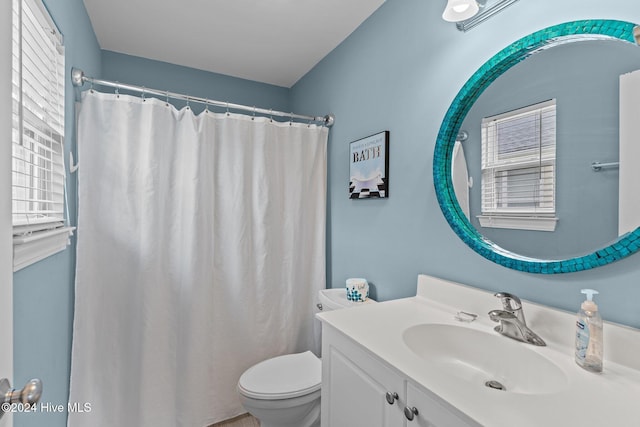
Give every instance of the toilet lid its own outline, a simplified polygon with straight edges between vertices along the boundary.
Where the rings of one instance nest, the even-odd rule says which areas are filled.
[[[238,385],[240,392],[248,397],[257,399],[272,400],[299,397],[319,390],[321,385],[321,361],[312,352],[308,351],[303,353],[284,355],[269,359],[259,363],[248,369],[240,378]]]

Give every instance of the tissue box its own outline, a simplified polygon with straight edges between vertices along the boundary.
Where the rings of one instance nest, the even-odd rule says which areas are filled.
[[[346,286],[347,300],[352,301],[358,302],[362,302],[366,301],[369,296],[369,286],[367,280],[362,278],[350,278],[346,280]]]

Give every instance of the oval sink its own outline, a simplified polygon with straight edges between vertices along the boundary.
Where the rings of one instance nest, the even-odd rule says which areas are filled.
[[[531,346],[500,335],[459,326],[439,324],[421,324],[406,329],[403,334],[403,340],[410,350],[439,370],[449,375],[480,387],[506,391],[507,393],[540,394],[557,393],[568,386],[568,378],[561,368],[542,355],[532,350]]]

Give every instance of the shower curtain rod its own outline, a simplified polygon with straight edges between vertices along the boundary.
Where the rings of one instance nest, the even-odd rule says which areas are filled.
[[[132,85],[89,77],[85,75],[83,70],[73,67],[71,74],[71,79],[74,86],[79,87],[83,86],[85,82],[97,85],[111,87],[138,92],[163,97],[183,100],[189,102],[196,102],[208,105],[220,107],[228,109],[240,110],[272,116],[286,117],[291,120],[295,119],[322,123],[329,128],[334,124],[335,118],[334,114],[328,114],[324,116],[312,116],[290,113],[244,105],[212,100],[193,96],[147,88],[143,86]]]

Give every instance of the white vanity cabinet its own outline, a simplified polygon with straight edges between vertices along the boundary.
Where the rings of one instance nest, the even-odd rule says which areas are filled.
[[[404,427],[403,420],[404,382],[401,376],[354,343],[342,334],[331,327],[323,324],[322,365],[322,394],[321,398],[322,410],[321,421],[323,427]]]
[[[323,328],[322,367],[322,427],[465,427],[478,425],[405,377],[332,327],[325,324]]]

